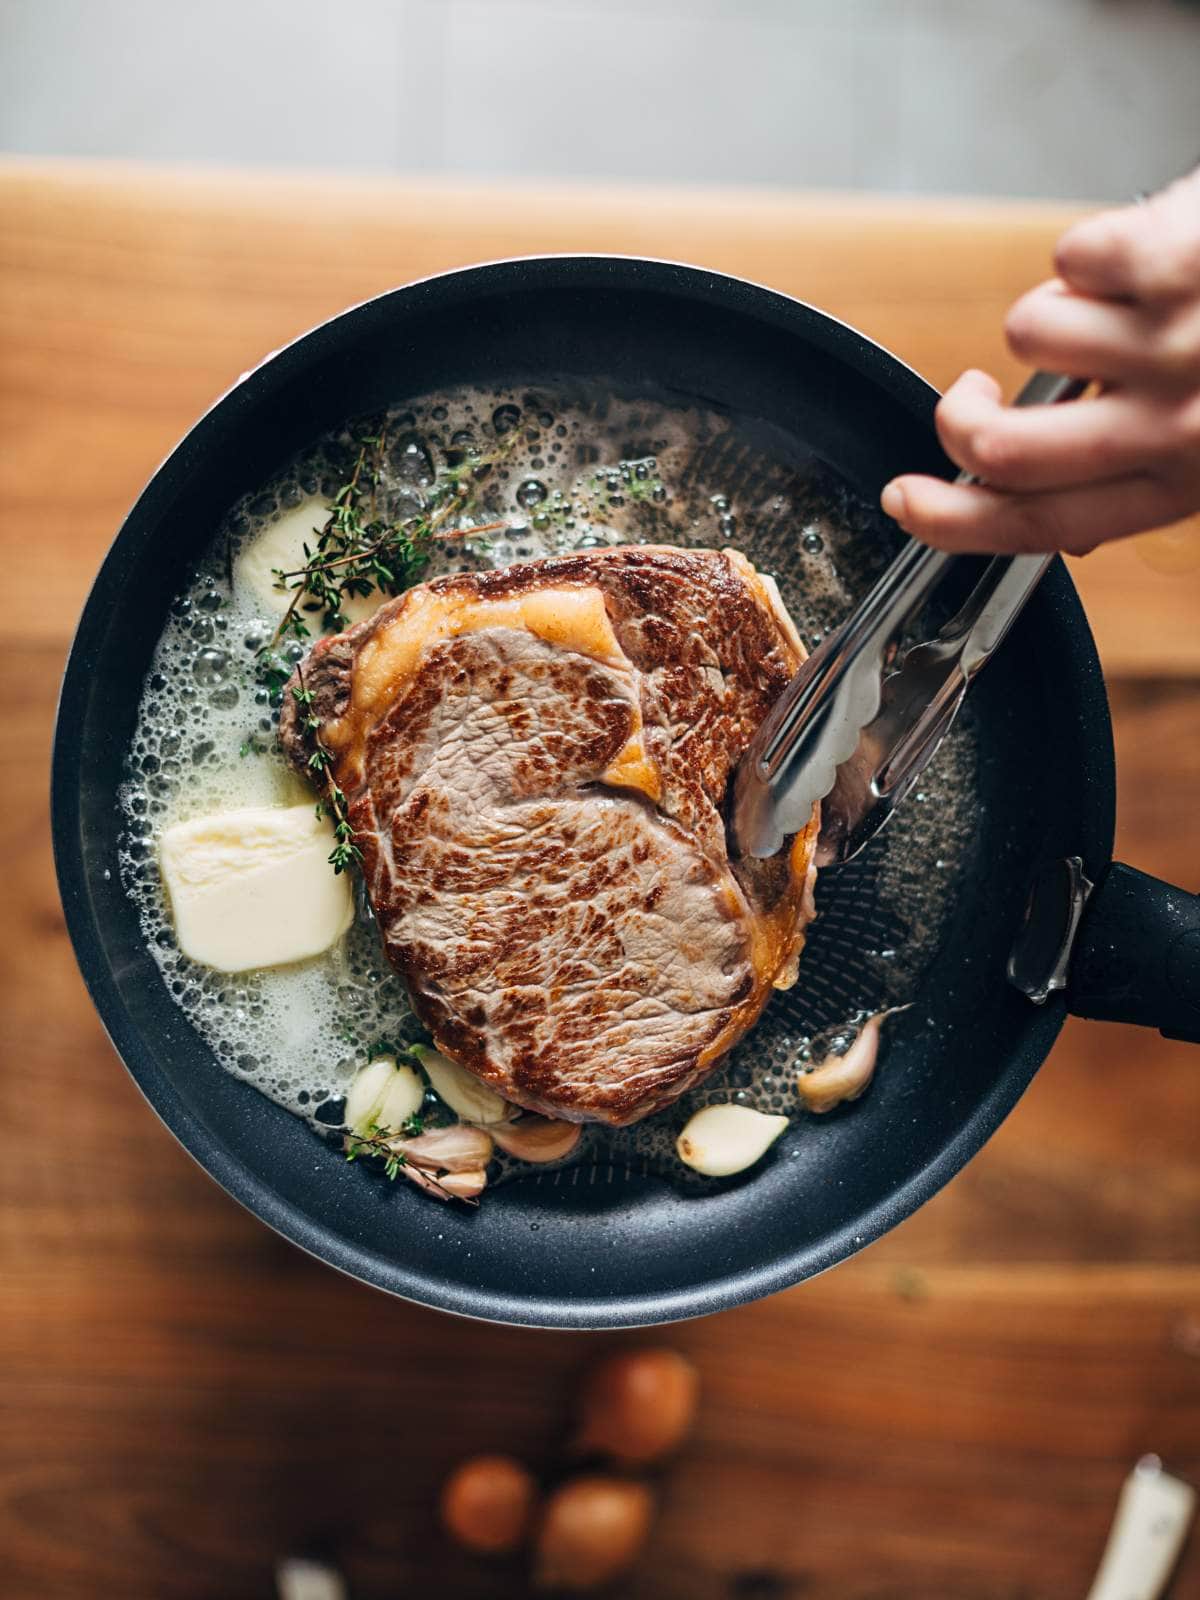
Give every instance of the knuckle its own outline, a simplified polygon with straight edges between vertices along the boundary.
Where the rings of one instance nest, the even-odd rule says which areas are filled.
[[[1055,270],[1061,278],[1070,283],[1081,278],[1090,278],[1099,273],[1103,278],[1128,267],[1129,219],[1123,210],[1109,210],[1085,219],[1072,227],[1060,238],[1054,252]]]
[[[1059,278],[1069,282],[1102,252],[1103,236],[1103,222],[1101,217],[1093,217],[1072,226],[1059,238],[1053,252],[1053,263],[1055,272]]]

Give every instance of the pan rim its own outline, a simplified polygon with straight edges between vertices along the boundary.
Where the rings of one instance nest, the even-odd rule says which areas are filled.
[[[355,1244],[278,1193],[206,1127],[157,1065],[116,988],[86,875],[82,812],[83,774],[75,749],[87,702],[86,657],[99,638],[106,599],[152,496],[191,468],[180,459],[238,410],[263,403],[299,359],[306,361],[360,319],[429,294],[504,288],[504,274],[567,269],[575,283],[617,267],[623,272],[618,288],[668,291],[685,284],[689,295],[729,309],[770,314],[796,332],[798,312],[806,336],[869,380],[885,379],[890,396],[915,415],[931,410],[938,392],[888,349],[811,304],[745,278],[686,263],[624,254],[562,253],[511,257],[430,275],[357,303],[314,325],[246,370],[205,410],[158,465],[114,535],[87,594],[66,661],[56,714],[51,769],[51,830],[56,871],[69,936],[89,995],[114,1050],[150,1107],[197,1164],[245,1209],[302,1250],[352,1278],[423,1306],[477,1320],[544,1329],[614,1329],[674,1322],[747,1303],[819,1274],[855,1254],[917,1209],[957,1173],[998,1127],[1029,1084],[1065,1019],[1065,1004],[1057,997],[1034,1017],[1024,1050],[935,1157],[888,1196],[833,1233],[744,1270],[678,1289],[595,1296],[506,1295],[408,1269]],[[1047,580],[1086,646],[1079,671],[1100,678],[1095,646],[1074,588],[1060,560]],[[1109,795],[1113,787],[1111,735],[1104,706],[1098,724],[1108,734],[1097,754]],[[1103,850],[1111,849],[1112,821],[1101,814],[1098,823]]]

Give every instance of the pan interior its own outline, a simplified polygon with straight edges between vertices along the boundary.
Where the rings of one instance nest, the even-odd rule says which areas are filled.
[[[363,307],[287,351],[210,414],[148,488],[111,555],[81,628],[60,727],[57,811],[65,772],[79,823],[81,960],[119,1049],[155,1104],[217,1176],[285,1232],[345,1269],[434,1305],[512,1320],[579,1325],[653,1320],[705,1310],[797,1279],[852,1251],[932,1189],[979,1143],[1026,1082],[1059,1019],[1033,1013],[1002,984],[1003,965],[1031,867],[1044,853],[1096,853],[1067,800],[1072,760],[1086,760],[1084,717],[1065,729],[1043,693],[1047,672],[1059,672],[1067,701],[1090,687],[1061,640],[1072,597],[1056,572],[976,691],[971,717],[941,756],[921,801],[855,863],[825,875],[797,990],[778,999],[709,1097],[753,1090],[754,1060],[869,1005],[909,1001],[868,1098],[819,1121],[802,1118],[761,1170],[701,1193],[683,1193],[649,1143],[603,1135],[573,1167],[501,1185],[477,1215],[442,1208],[345,1163],[297,1120],[225,1072],[168,995],[118,877],[118,788],[142,682],[167,609],[228,511],[327,430],[377,407],[461,385],[562,397],[583,408],[684,406],[717,421],[695,443],[685,471],[696,486],[748,507],[786,500],[790,516],[747,516],[734,534],[701,528],[698,542],[734,543],[777,578],[810,643],[859,594],[890,554],[892,536],[872,508],[883,481],[902,465],[941,465],[927,425],[932,396],[898,366],[844,329],[786,301],[670,268],[639,273],[554,262],[440,280]],[[821,538],[839,584],[814,593],[812,536]],[[659,525],[642,535],[677,543],[689,530]]]

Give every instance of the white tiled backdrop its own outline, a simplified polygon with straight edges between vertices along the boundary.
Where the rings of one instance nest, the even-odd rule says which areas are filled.
[[[1200,0],[0,0],[0,149],[13,152],[373,170],[1123,199],[1200,159]]]

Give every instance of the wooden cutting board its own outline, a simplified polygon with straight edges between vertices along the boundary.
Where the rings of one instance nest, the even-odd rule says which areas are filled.
[[[489,1329],[409,1308],[340,1278],[277,1240],[216,1189],[156,1123],[114,1058],[82,990],[66,940],[48,853],[46,766],[58,676],[76,614],[105,545],[153,466],[219,391],[268,351],[343,306],[419,275],[490,257],[548,250],[625,251],[692,260],[797,293],[879,338],[941,387],[968,363],[1019,381],[999,334],[1004,307],[1045,268],[1069,209],[789,196],[466,186],[24,163],[0,166],[0,522],[9,597],[0,649],[9,731],[0,751],[10,822],[0,838],[7,921],[0,971],[9,1138],[0,1177],[0,1596],[265,1597],[278,1554],[316,1548],[344,1564],[356,1595],[520,1596],[519,1571],[478,1567],[443,1544],[429,1510],[440,1475],[463,1452],[502,1447],[549,1465],[575,1373],[602,1348],[645,1341]],[[1055,1597],[1084,1594],[1124,1471],[1145,1450],[1200,1481],[1200,1054],[1150,1033],[1073,1024],[1024,1101],[983,1154],[935,1202],[851,1264],[772,1301],[666,1333],[701,1365],[705,1397],[695,1442],[662,1484],[662,1516],[650,1555],[622,1592],[641,1600]],[[1111,677],[1120,769],[1120,853],[1144,868],[1200,886],[1200,564],[1194,527],[1101,551],[1074,567]],[[1172,1593],[1200,1597],[1200,1551],[1191,1550]]]

